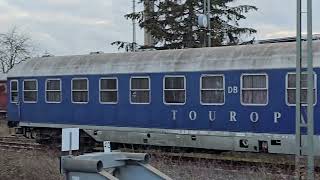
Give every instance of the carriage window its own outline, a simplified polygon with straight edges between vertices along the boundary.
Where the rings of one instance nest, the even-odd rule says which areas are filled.
[[[296,74],[294,73],[289,73],[287,74],[286,93],[287,101],[288,105],[295,105],[296,103],[296,93]],[[307,104],[307,91],[308,87],[307,82],[308,82],[306,73],[302,73],[301,76],[301,103],[303,104]],[[313,95],[314,105],[316,102],[315,103],[316,90],[316,78],[315,74],[313,75],[314,81]]]
[[[117,103],[118,99],[118,87],[117,78],[101,78],[100,81],[100,102],[103,103]]]
[[[143,104],[150,103],[150,78],[148,77],[132,77],[130,83],[130,102],[134,104]]]
[[[57,103],[61,102],[61,80],[59,79],[48,79],[46,82],[46,102],[51,103]]]
[[[164,79],[164,102],[168,104],[184,104],[186,101],[186,90],[185,77],[183,76],[166,76]]]
[[[224,84],[224,76],[222,75],[205,75],[201,77],[201,103],[204,104],[214,104],[219,105],[224,104],[225,93]]]
[[[87,103],[89,98],[88,96],[89,92],[88,85],[88,79],[82,78],[78,78],[76,79],[72,79],[72,102],[77,103]]]
[[[12,80],[10,85],[11,91],[10,89],[11,98],[11,102],[13,103],[17,103],[18,101],[18,91],[19,93],[18,86],[18,81],[16,80]]]
[[[241,99],[242,104],[247,105],[264,105],[268,104],[268,79],[267,75],[263,74],[244,74],[246,75],[242,75],[241,94],[242,92]]]
[[[23,98],[24,102],[28,103],[32,103],[37,102],[37,91],[38,93],[37,81],[35,80],[24,80],[23,83]]]

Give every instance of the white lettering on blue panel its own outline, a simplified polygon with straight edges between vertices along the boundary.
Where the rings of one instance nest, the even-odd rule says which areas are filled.
[[[249,116],[250,121],[253,123],[257,123],[260,119],[259,113],[257,112],[251,112]],[[218,111],[208,111],[208,120],[212,122],[216,120],[217,112]],[[237,122],[237,112],[235,111],[229,111],[229,121],[232,122]],[[283,115],[279,112],[273,112],[273,121],[275,124],[278,123],[282,116]],[[188,114],[189,119],[193,121],[196,120],[198,115],[196,111],[194,110],[190,110]],[[172,120],[176,120],[177,118],[177,116],[178,110],[171,110],[172,116]],[[302,120],[303,122],[303,119]]]
[[[175,120],[176,120],[176,113],[179,111],[175,110],[171,110],[172,114],[172,119]]]
[[[197,116],[197,113],[194,111],[190,111],[189,114],[189,119],[192,120],[196,120]]]
[[[238,87],[236,86],[228,86],[227,91],[228,89],[228,94],[237,94],[238,92]]]
[[[230,120],[228,121],[236,122],[237,121],[236,118],[236,113],[237,112],[233,111],[228,112],[230,113]]]
[[[274,112],[274,123],[278,123],[278,119],[282,118],[281,117],[281,113],[279,112]]]
[[[258,122],[259,118],[259,116],[257,112],[252,112],[250,115],[250,120],[255,123]]]
[[[210,121],[214,121],[216,118],[216,111],[209,111],[209,119]]]

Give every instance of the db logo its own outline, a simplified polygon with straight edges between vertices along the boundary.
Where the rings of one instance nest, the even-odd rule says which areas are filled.
[[[228,94],[237,94],[238,92],[238,87],[236,86],[228,86],[227,91],[228,89]]]

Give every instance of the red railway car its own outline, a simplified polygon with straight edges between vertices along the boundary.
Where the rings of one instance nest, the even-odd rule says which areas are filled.
[[[0,115],[2,116],[6,116],[7,110],[8,99],[7,94],[7,78],[6,74],[0,74]]]

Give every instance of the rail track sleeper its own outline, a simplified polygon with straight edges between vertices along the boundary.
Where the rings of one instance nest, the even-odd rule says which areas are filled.
[[[154,156],[163,157],[168,157],[182,159],[196,159],[211,160],[231,163],[233,165],[238,163],[253,164],[259,164],[267,166],[274,165],[283,168],[282,166],[284,166],[288,168],[292,168],[295,164],[294,159],[292,156],[288,155],[281,156],[268,154],[268,155],[263,154],[244,154],[236,153],[238,154],[231,153],[220,155],[213,154],[195,153],[173,153],[163,152],[148,150],[135,150],[135,152],[143,152],[148,153]],[[320,170],[320,162],[316,163],[316,167]],[[261,158],[253,157],[255,156],[253,155],[261,157],[260,156],[260,155],[263,157]],[[279,159],[277,161],[273,160],[275,159]],[[128,152],[128,149],[124,150]],[[237,156],[235,157],[231,156],[233,155]],[[280,157],[283,160],[279,160]],[[239,156],[243,156],[244,157],[239,157]],[[248,166],[243,166],[246,167]]]
[[[0,141],[18,141],[32,143],[36,143],[36,141],[31,139],[21,138],[17,138],[11,137],[9,138],[5,137],[7,138],[1,137],[0,136]]]
[[[39,147],[29,146],[18,145],[6,144],[0,144],[0,148],[11,149],[17,149],[32,150],[41,150],[43,149]]]
[[[28,143],[17,141],[11,142],[5,141],[1,141],[0,139],[0,143],[15,144],[28,145],[41,146],[41,144],[35,143]]]

